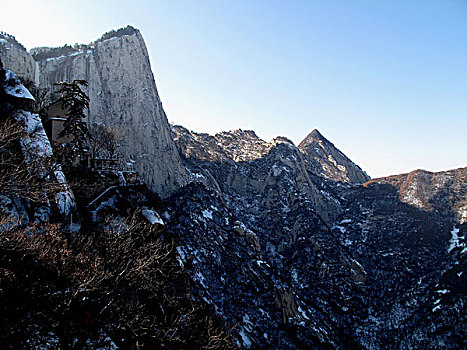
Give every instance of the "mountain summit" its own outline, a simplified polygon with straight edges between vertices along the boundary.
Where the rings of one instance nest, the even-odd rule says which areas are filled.
[[[315,128],[298,146],[299,150],[303,153],[307,164],[315,174],[322,176],[333,181],[353,183],[354,184],[364,183],[371,179],[359,166],[354,163],[338,149]]]
[[[66,46],[59,48],[37,48],[32,51],[40,71],[39,78],[41,87],[52,90],[55,82],[83,79],[90,83],[86,92],[90,99],[89,112],[87,118],[88,125],[96,124],[110,126],[116,129],[118,133],[125,136],[121,146],[127,162],[133,163],[135,169],[146,184],[154,191],[163,196],[169,195],[187,183],[188,175],[181,161],[171,136],[170,128],[158,93],[144,40],[138,29],[129,26],[105,34],[99,39],[87,45]]]
[[[318,129],[313,129],[302,141],[299,145],[299,146],[309,141],[319,139],[329,141],[324,138],[324,137],[319,131]]]

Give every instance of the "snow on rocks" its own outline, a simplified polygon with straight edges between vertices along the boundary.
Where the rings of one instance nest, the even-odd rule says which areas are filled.
[[[214,213],[211,210],[207,209],[206,209],[202,211],[202,214],[204,218],[207,218],[212,220],[213,218],[212,214]]]
[[[21,137],[20,143],[27,162],[31,162],[33,157],[46,158],[50,158],[52,155],[52,148],[44,129],[41,121],[38,115],[33,113],[22,110],[19,110],[14,116],[16,120],[22,124],[26,132],[24,136]],[[67,217],[76,206],[74,197],[71,191],[68,187],[65,177],[59,165],[55,165],[56,169],[54,175],[56,180],[62,189],[63,190],[55,194],[55,201],[61,214]],[[44,177],[48,175],[46,170],[44,167],[42,170]]]
[[[44,163],[48,163],[53,154],[52,148],[44,129],[39,115],[22,109],[18,109],[13,113],[13,117],[22,127],[24,132],[20,139],[20,144],[25,160],[27,164],[36,163],[42,164],[42,162],[35,162],[38,160],[44,160]],[[75,206],[74,196],[68,187],[65,177],[58,164],[51,164],[55,169],[53,174],[60,187],[61,191],[55,194],[55,200],[61,214],[67,216]],[[1,83],[1,87],[6,94],[15,98],[35,101],[33,97],[20,81],[16,74],[9,70],[5,69],[5,78]],[[35,171],[39,171],[40,176],[46,179],[49,175],[48,170],[44,165],[40,165]]]
[[[31,94],[24,86],[14,72],[13,72],[5,68],[5,79],[1,82],[1,86],[5,94],[15,97],[34,101],[35,99]]]
[[[151,209],[145,207],[145,208],[142,209],[141,213],[150,223],[154,225],[155,224],[164,225],[164,223],[160,216],[159,215],[155,210]]]
[[[451,232],[451,238],[449,241],[450,244],[447,250],[449,254],[454,248],[458,247],[463,248],[462,253],[461,251],[462,254],[466,252],[467,252],[467,245],[465,241],[465,237],[459,237],[458,234],[460,230],[459,228],[454,228]]]
[[[457,212],[459,218],[459,221],[461,224],[467,222],[467,205],[465,205],[458,208]]]
[[[13,117],[24,126],[25,135],[20,139],[21,146],[27,158],[39,156],[40,157],[52,157],[52,148],[46,134],[39,116],[36,114],[22,110],[19,110]]]

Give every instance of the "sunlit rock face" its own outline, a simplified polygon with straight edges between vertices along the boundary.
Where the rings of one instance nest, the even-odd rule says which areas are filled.
[[[198,179],[202,179],[228,196],[231,201],[245,203],[246,211],[253,215],[270,210],[277,210],[283,213],[289,213],[304,205],[310,208],[324,222],[330,224],[341,211],[343,199],[340,195],[337,187],[326,179],[318,176],[307,165],[304,154],[288,139],[281,137],[275,138],[269,142],[263,141],[252,131],[238,130],[219,133],[213,136],[205,134],[197,134],[179,126],[173,126],[174,138],[188,165],[200,166],[200,170],[194,170]],[[350,185],[347,183],[342,183],[342,189]]]
[[[361,184],[371,179],[363,170],[340,151],[316,129],[315,129],[300,143],[298,147],[305,156],[307,165],[313,173],[334,181],[344,182],[356,184]]]
[[[409,173],[371,180],[371,183],[380,183],[389,184],[397,188],[401,200],[406,203],[414,206],[418,208],[430,211],[434,210],[439,211],[451,211],[457,218],[460,223],[467,222],[467,168],[460,168],[446,171],[434,173],[422,170],[413,171]]]
[[[0,58],[2,59],[4,66],[14,72],[23,79],[38,83],[39,77],[39,70],[36,62],[22,45],[15,40],[12,36],[5,34],[0,34]]]
[[[52,88],[54,83],[60,81],[71,81],[75,79],[86,79],[89,84],[88,93],[90,100],[88,119],[89,123],[99,123],[116,128],[123,137],[123,151],[127,161],[134,163],[135,169],[150,188],[164,197],[188,182],[188,174],[181,161],[171,136],[169,125],[158,94],[144,41],[139,31],[130,26],[113,34],[104,36],[92,44],[55,52],[51,49],[43,48],[31,50],[38,62],[40,69],[40,87]]]

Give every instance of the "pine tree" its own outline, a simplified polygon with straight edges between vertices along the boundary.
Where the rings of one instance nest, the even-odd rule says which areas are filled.
[[[64,137],[72,136],[73,139],[65,146],[65,158],[72,159],[77,155],[80,159],[84,159],[86,152],[88,132],[87,126],[85,120],[85,109],[89,107],[89,99],[81,87],[87,87],[88,85],[87,81],[83,80],[74,80],[70,83],[66,82],[61,82],[54,84],[60,87],[57,91],[61,96],[59,100],[66,111],[67,120],[64,123],[64,127],[59,136]]]

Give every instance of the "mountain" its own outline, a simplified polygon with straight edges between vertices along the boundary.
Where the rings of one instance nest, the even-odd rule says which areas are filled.
[[[211,206],[207,195],[197,202],[202,207],[194,211],[190,202],[178,206],[199,214],[205,223],[198,228],[195,219],[176,221],[188,232],[202,232],[203,238],[190,234],[185,246],[188,251],[195,251],[197,258],[193,273],[215,269],[223,272],[223,267],[208,259],[199,243],[214,240],[218,233],[236,229],[216,220],[230,212],[253,240],[253,247],[260,247],[260,260],[267,266],[273,266],[274,276],[268,289],[279,290],[288,295],[288,301],[280,304],[288,326],[293,325],[294,335],[283,335],[273,324],[264,324],[260,329],[268,329],[277,343],[264,339],[236,315],[231,316],[244,327],[243,333],[253,347],[293,347],[294,341],[301,346],[327,346],[335,348],[435,347],[440,344],[456,348],[453,334],[465,340],[465,332],[452,320],[464,320],[461,309],[466,297],[461,291],[465,281],[461,271],[466,262],[464,254],[466,182],[464,168],[440,173],[418,172],[374,180],[358,185],[369,177],[315,129],[297,148],[288,139],[278,138],[268,143],[258,138],[254,132],[239,130],[211,135],[193,133],[180,126],[173,126],[174,138],[185,161],[195,178],[208,188],[190,189],[190,199],[194,200],[196,191],[212,191],[211,196],[222,197]],[[231,297],[228,292],[220,293],[230,306],[238,295],[260,302],[268,293],[261,289],[249,295],[238,291]],[[262,324],[261,315],[251,314],[254,309],[268,310],[264,304],[246,307],[249,321],[256,325]],[[235,239],[229,239],[225,248],[222,241],[208,252],[227,250],[242,251]],[[216,289],[228,290],[227,285],[212,272],[208,290],[215,293]],[[255,265],[241,265],[252,275],[260,275]],[[433,321],[438,336],[430,336],[429,320]],[[299,325],[315,330],[307,333]],[[442,289],[439,281],[451,287]],[[203,217],[203,213],[209,213],[209,218]],[[241,284],[240,280],[228,284]]]
[[[219,329],[230,334],[224,341],[240,348],[315,349],[416,349],[439,348],[454,349],[467,347],[466,291],[467,245],[467,168],[435,173],[422,170],[373,180],[316,129],[297,146],[285,137],[277,137],[268,142],[258,137],[254,131],[241,129],[209,135],[168,124],[155,84],[144,42],[138,30],[128,27],[107,34],[88,45],[33,49],[30,56],[12,39],[0,41],[0,49],[9,58],[3,60],[29,74],[36,74],[26,57],[33,57],[37,63],[41,87],[51,88],[57,80],[87,79],[90,104],[88,122],[115,126],[124,137],[123,154],[132,163],[149,189],[163,197],[162,201],[148,200],[156,195],[133,185],[111,186],[81,209],[84,229],[73,234],[79,235],[91,227],[106,227],[108,218],[115,215],[121,220],[129,209],[151,214],[164,239],[170,241],[170,266],[176,263],[177,276],[170,285],[179,285],[176,295],[185,306],[204,305],[224,322]],[[177,310],[177,322],[185,323],[186,307]],[[116,304],[125,305],[131,293],[127,292]],[[95,184],[88,189],[91,193],[103,191]],[[145,305],[145,301],[137,291],[137,300]]]
[[[318,218],[329,225],[342,209],[338,186],[315,173],[313,168],[309,166],[311,157],[303,153],[288,139],[281,137],[275,138],[270,143],[259,139],[253,131],[238,130],[231,132],[223,132],[213,136],[190,132],[182,127],[177,126],[173,128],[175,141],[189,168],[196,174],[196,178],[201,179],[207,184],[227,196],[231,202],[242,203],[242,211],[251,212],[252,218],[256,218],[258,213],[273,211],[280,213],[288,213],[299,207],[305,206],[312,210]],[[348,182],[344,182],[339,185],[345,188],[351,186]]]
[[[179,239],[182,256],[192,256],[193,262],[187,267],[193,276],[204,276],[198,287],[204,297],[212,302],[232,322],[239,323],[243,347],[278,348],[435,348],[442,344],[447,348],[456,348],[466,342],[464,306],[466,300],[463,270],[466,266],[465,219],[465,205],[467,186],[464,169],[439,173],[417,172],[359,183],[368,179],[365,173],[315,130],[297,148],[288,139],[278,138],[268,143],[258,138],[254,132],[239,130],[210,135],[191,132],[180,126],[173,126],[174,138],[187,165],[199,185],[184,189],[170,209],[170,223],[180,232],[186,232]],[[276,303],[267,305],[272,293],[276,294]],[[229,232],[242,232],[239,236],[224,236]],[[266,330],[268,335],[261,337],[261,330]],[[240,275],[228,271],[243,271]]]
[[[116,128],[124,138],[122,148],[128,162],[132,162],[136,171],[150,188],[161,195],[168,195],[188,182],[188,175],[181,161],[171,136],[169,125],[158,94],[150,64],[147,49],[140,32],[132,27],[127,27],[115,32],[110,32],[89,45],[82,45],[76,48],[68,46],[61,48],[41,48],[30,50],[38,64],[40,73],[40,88],[53,89],[55,82],[83,79],[88,81],[89,87],[86,92],[90,99],[88,118],[88,125],[95,123]]]
[[[380,348],[391,344],[400,348],[437,348],[441,345],[446,348],[455,348],[465,346],[466,334],[462,328],[465,320],[462,309],[466,299],[464,288],[466,281],[462,271],[466,265],[465,235],[467,227],[463,218],[466,209],[461,209],[466,198],[465,168],[447,172],[433,173],[418,171],[408,174],[372,180],[354,192],[344,213],[334,225],[332,229],[342,245],[347,247],[352,257],[360,262],[367,273],[365,296],[367,300],[368,317],[362,325],[360,332],[367,348]]]
[[[467,182],[467,168],[461,168],[436,173],[420,170],[409,173],[371,180],[370,183],[390,184],[396,188],[402,201],[418,208],[430,211],[447,211],[444,215],[450,215],[456,218],[458,222],[463,223],[467,220],[467,194],[465,185]]]
[[[39,69],[37,63],[31,55],[27,52],[26,48],[17,41],[14,36],[4,33],[0,33],[0,56],[2,59],[4,66],[11,70],[24,79],[34,82],[37,84],[39,83]]]
[[[307,163],[314,173],[334,181],[354,183],[363,183],[371,179],[370,177],[340,151],[315,128],[297,147],[307,156]]]

